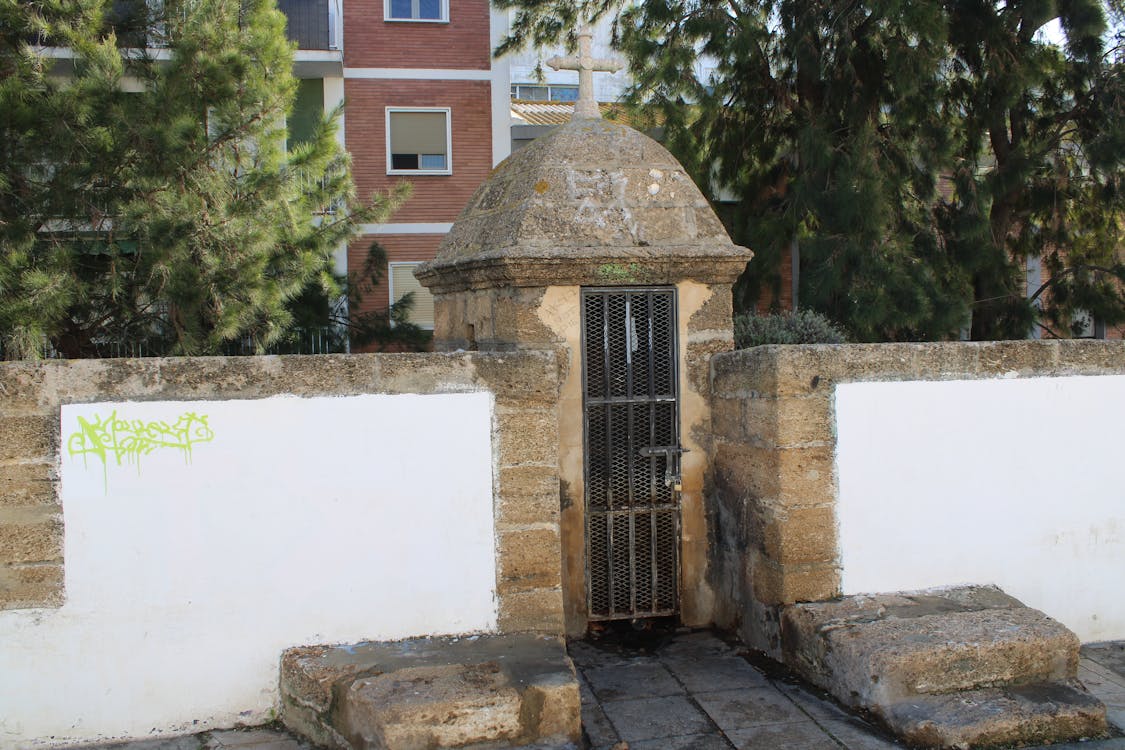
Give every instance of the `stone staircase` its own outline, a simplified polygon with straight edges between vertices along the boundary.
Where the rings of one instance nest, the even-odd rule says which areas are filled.
[[[581,740],[580,699],[576,675],[562,639],[532,635],[485,635],[454,638],[430,638],[340,646],[301,647],[285,651],[281,665],[281,721],[290,729],[324,747],[345,750],[417,750],[437,748],[576,748]]]
[[[1057,742],[1104,735],[1107,731],[1105,707],[1076,680],[1080,641],[1062,625],[995,588],[974,586],[869,596],[854,596],[832,601],[790,605],[783,610],[781,624],[785,663],[807,680],[823,688],[847,706],[871,713],[913,746],[952,748]]]

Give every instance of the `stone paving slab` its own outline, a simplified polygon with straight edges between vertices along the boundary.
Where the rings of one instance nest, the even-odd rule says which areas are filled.
[[[314,746],[303,741],[281,729],[270,727],[260,727],[244,729],[214,730],[192,735],[98,745],[82,745],[82,750],[317,750]]]
[[[567,646],[578,670],[584,729],[591,750],[623,750],[622,739],[628,740],[628,750],[801,750],[896,750],[904,747],[877,728],[823,697],[821,693],[772,671],[768,673],[745,659],[738,648],[707,631],[676,633],[640,649],[630,650],[577,641]],[[84,750],[316,750],[313,746],[272,728],[215,731],[189,736],[102,745]],[[1110,721],[1125,731],[1125,642],[1083,646],[1080,676],[1094,694],[1108,704]],[[1125,736],[1108,739],[1050,746],[1052,750],[1125,750]],[[662,686],[657,692],[671,689],[665,674],[677,685],[675,694],[636,698],[648,688],[633,684],[657,674]],[[594,671],[603,689],[600,698],[585,678]],[[606,669],[619,666],[624,672],[616,677]],[[747,698],[740,706],[736,694]]]
[[[695,699],[716,725],[728,736],[764,724],[786,724],[798,722],[813,724],[811,717],[785,695],[771,685],[763,688],[747,688],[696,694]]]
[[[685,688],[668,670],[664,665],[658,662],[638,662],[640,663],[597,667],[585,671],[584,676],[596,698],[602,701],[609,701],[661,697],[685,694]]]
[[[747,652],[710,632],[700,631],[637,639],[625,647],[609,638],[591,642],[573,642],[567,646],[580,677],[584,730],[591,749],[595,750],[684,750],[894,750],[906,747],[875,725],[837,705],[823,693],[774,668],[747,659]],[[1087,674],[1100,680],[1103,700],[1125,682],[1125,675],[1114,671],[1118,650],[1101,648],[1082,661]],[[1125,736],[1050,747],[1054,750],[1125,750]]]
[[[705,713],[692,701],[685,696],[669,696],[634,700],[603,702],[602,708],[621,740],[631,743],[638,741],[710,733],[715,730]]]
[[[1106,705],[1108,722],[1119,731],[1125,733],[1125,640],[1114,642],[1088,644],[1082,647],[1079,668],[1079,679],[1086,685],[1088,689]]]

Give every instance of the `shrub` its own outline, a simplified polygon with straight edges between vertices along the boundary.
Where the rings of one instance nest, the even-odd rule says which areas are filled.
[[[844,334],[825,316],[810,310],[800,310],[796,312],[764,315],[745,314],[736,316],[734,320],[734,329],[736,348],[743,348],[771,344],[837,344],[846,342]]]

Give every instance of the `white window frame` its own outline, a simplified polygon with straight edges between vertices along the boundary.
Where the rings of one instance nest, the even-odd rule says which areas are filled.
[[[451,108],[447,107],[385,107],[386,175],[449,175],[453,174],[452,135],[452,123]],[[393,169],[392,164],[391,119],[392,113],[427,113],[434,112],[444,113],[446,118],[446,168],[442,170],[428,169]]]
[[[396,261],[388,263],[387,280],[389,296],[389,304],[393,306],[397,301],[394,286],[394,269],[397,267],[409,267],[416,268],[422,265],[423,261]],[[422,325],[414,324],[423,330],[434,330],[435,326],[433,324],[427,325]]]
[[[449,23],[450,10],[449,5],[449,0],[439,0],[440,6],[441,18],[437,19],[409,18],[396,18],[391,16],[391,0],[384,0],[384,21],[389,22],[416,23]],[[419,0],[412,0],[416,3]]]

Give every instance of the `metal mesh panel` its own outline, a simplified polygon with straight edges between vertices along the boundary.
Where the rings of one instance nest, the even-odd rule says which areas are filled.
[[[670,289],[609,289],[583,291],[583,362],[585,421],[588,581],[590,619],[618,619],[674,614],[677,604],[679,533],[678,492],[673,485],[679,466],[675,316],[675,292]]]
[[[608,515],[602,513],[588,514],[588,553],[592,559],[607,560],[609,547],[608,532]],[[602,615],[607,615],[612,611],[609,587],[609,576],[605,574],[590,576],[590,586],[588,591],[590,611]]]
[[[584,297],[584,328],[587,338],[584,358],[586,393],[593,396],[604,395],[608,387],[605,370],[605,358],[600,348],[605,332],[604,298],[597,296]]]
[[[676,356],[674,321],[674,300],[672,295],[661,295],[653,298],[652,337],[654,395],[674,397],[676,392],[675,362]]]
[[[601,405],[594,405],[587,408],[586,415],[587,422],[586,435],[586,461],[588,468],[588,475],[586,485],[588,507],[604,509],[609,507],[609,460],[607,454],[607,415],[608,407]]]
[[[606,410],[609,416],[607,429],[608,437],[608,476],[610,487],[610,505],[615,508],[626,506],[630,503],[630,497],[632,488],[630,478],[629,453],[630,445],[629,422],[630,404],[608,406]]]
[[[653,545],[654,539],[652,523],[653,513],[637,513],[634,517],[635,528],[634,533],[635,587],[635,606],[638,611],[646,612],[658,609],[653,602],[653,582],[656,575],[654,569]]]
[[[678,513],[674,511],[655,513],[655,555],[658,570],[662,572],[656,583],[656,601],[654,606],[656,610],[674,609],[676,605],[677,582],[676,578],[678,567],[675,563],[678,556]]]

